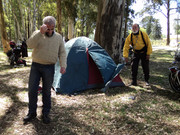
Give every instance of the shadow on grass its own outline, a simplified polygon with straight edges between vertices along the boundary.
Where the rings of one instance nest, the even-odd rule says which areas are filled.
[[[137,90],[134,88],[133,88],[126,86],[121,87],[111,88],[109,89],[105,92],[106,96],[114,96],[120,94],[134,92]]]
[[[170,90],[164,90],[157,87],[155,86],[157,85],[152,85],[151,87],[153,91],[154,94],[157,95],[161,96],[173,101],[178,102],[180,101],[180,93],[176,93]]]
[[[53,107],[51,113],[51,123],[47,125],[43,124],[41,120],[32,121],[31,123],[34,125],[36,133],[39,135],[50,134],[54,134],[61,135],[65,134],[69,135],[84,134],[94,134],[103,135],[103,132],[99,131],[96,127],[93,127],[82,121],[76,118],[75,112],[81,107],[62,107],[58,105],[53,105]],[[55,101],[52,101],[53,104],[55,104]]]
[[[9,65],[0,64],[0,71],[9,70],[7,69],[12,69],[13,67]]]
[[[14,124],[15,119],[17,119],[17,115],[19,111],[20,110],[24,107],[28,105],[27,104],[23,102],[22,103],[16,95],[19,91],[23,91],[27,88],[18,88],[13,86],[9,86],[4,83],[5,82],[1,80],[2,78],[2,76],[0,76],[1,79],[0,80],[1,88],[0,95],[7,96],[12,101],[12,105],[9,107],[8,108],[3,116],[0,117],[0,126],[1,124],[0,130],[0,134],[4,134],[2,133],[7,130],[10,126]],[[6,81],[8,81],[7,79]]]
[[[2,72],[6,70],[18,68],[30,67],[32,65],[27,64],[29,65],[23,66],[15,66],[17,65],[13,66],[10,65],[6,64],[8,65],[0,64],[0,72]]]
[[[64,107],[63,105],[56,103],[56,98],[52,98],[52,107],[51,114],[52,122],[47,125],[43,124],[39,117],[26,125],[23,125],[23,121],[20,126],[23,130],[22,134],[36,134],[40,135],[49,134],[54,134],[58,135],[65,134],[72,134],[70,135],[82,134],[105,135],[108,129],[108,133],[115,134],[144,134],[148,133],[155,134],[163,134],[172,133],[180,128],[179,125],[174,125],[167,122],[161,121],[161,117],[165,117],[167,112],[171,115],[179,117],[180,110],[172,108],[168,103],[163,104],[161,105],[169,108],[162,112],[156,108],[152,110],[154,108],[147,109],[145,105],[154,101],[157,101],[159,104],[159,97],[163,97],[164,102],[164,98],[169,100],[165,101],[167,102],[170,100],[174,101],[179,102],[179,95],[169,91],[169,88],[165,89],[164,87],[167,87],[168,83],[165,76],[162,76],[161,80],[165,80],[162,85],[160,81],[158,83],[159,76],[155,76],[164,74],[164,70],[159,70],[154,73],[155,74],[152,78],[153,82],[149,90],[143,89],[143,87],[138,89],[137,91],[135,87],[127,87],[111,88],[106,92],[106,96],[114,96],[120,94],[129,93],[134,92],[139,94],[137,100],[131,104],[128,105],[119,103],[119,108],[112,108],[108,106],[110,109],[110,111],[105,112],[105,114],[93,115],[97,112],[102,110],[96,109],[89,110],[96,105],[102,107],[104,104],[98,102],[93,104],[89,107],[90,106],[83,105],[71,106]],[[0,134],[4,134],[14,123],[17,118],[17,115],[22,108],[27,107],[27,103],[20,101],[17,93],[28,89],[26,88],[19,88],[15,86],[11,86],[6,83],[17,75],[21,74],[20,79],[22,75],[27,77],[28,71],[27,71],[12,74],[0,75],[0,87],[1,89],[0,94],[9,97],[12,101],[12,105],[7,109],[5,114],[0,117]],[[94,95],[102,93],[100,90],[90,90],[80,94],[81,95]],[[94,98],[99,98],[101,95],[98,97],[86,97],[87,102],[88,101]],[[26,114],[23,114],[23,116],[19,116],[21,121]],[[28,131],[29,124],[34,126],[29,129]],[[118,114],[114,116],[110,113],[115,113]],[[23,80],[23,83],[27,83],[27,80]],[[148,113],[147,115],[142,111],[147,111]],[[19,130],[14,128],[13,128],[10,130]],[[108,101],[103,100],[103,103]],[[104,117],[100,120],[99,117]],[[156,66],[157,63],[153,62]],[[109,113],[106,117],[107,112]],[[163,63],[158,63],[160,65]],[[100,125],[103,127],[98,127]],[[89,116],[86,115],[89,113]],[[159,85],[160,87],[156,86]],[[85,119],[88,118],[88,120]]]
[[[47,125],[43,124],[42,120],[38,118],[33,120],[33,121],[24,125],[23,124],[23,117],[27,114],[23,114],[23,116],[19,116],[19,113],[23,108],[28,106],[28,103],[21,101],[17,95],[20,92],[27,91],[27,88],[19,88],[15,86],[11,86],[7,83],[6,82],[12,81],[11,79],[19,73],[16,73],[12,74],[0,75],[0,80],[1,88],[0,95],[6,97],[10,98],[11,103],[12,102],[11,106],[6,109],[6,111],[4,115],[0,117],[0,126],[1,124],[0,130],[0,134],[4,134],[5,133],[9,130],[14,133],[19,129],[10,126],[14,125],[16,120],[20,118],[20,121],[22,120],[22,122],[21,122],[17,122],[21,124],[17,126],[22,129],[24,128],[22,131],[23,134],[30,134],[35,133],[39,135],[52,134],[58,134],[56,135],[63,134],[70,134],[75,135],[77,131],[91,134],[91,132],[99,134],[103,134],[103,133],[94,127],[92,127],[88,125],[84,122],[77,119],[74,113],[78,110],[80,106],[78,108],[78,106],[74,108],[70,106],[71,107],[62,107],[56,104],[55,100],[56,99],[52,98],[52,103],[53,105],[51,113],[52,118],[52,122],[51,123]],[[28,128],[28,124],[32,124],[34,128],[30,128],[30,130],[24,130],[27,125]],[[24,72],[21,72],[21,75],[27,75],[28,70]],[[23,80],[24,82],[22,83],[27,83],[27,80]]]

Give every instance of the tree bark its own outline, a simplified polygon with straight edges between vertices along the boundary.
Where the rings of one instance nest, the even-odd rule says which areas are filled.
[[[36,29],[36,15],[37,11],[36,6],[36,0],[33,0],[33,33]]]
[[[33,32],[32,23],[31,10],[30,6],[31,6],[30,0],[28,3],[28,10],[27,8],[28,16],[28,39],[30,37]]]
[[[108,53],[114,60],[116,63],[120,61],[121,57],[121,53],[122,31],[123,22],[124,8],[124,0],[104,0],[103,2],[103,6],[102,11],[97,11],[102,13],[97,13],[101,15],[100,16],[98,24],[96,31],[97,32],[95,35],[96,39],[95,41],[101,45]],[[98,39],[99,37],[99,41]]]
[[[22,5],[20,0],[17,1],[18,3],[19,8],[20,12],[21,20],[22,24],[21,22],[22,28],[21,30],[22,34],[22,38],[24,39],[22,39],[23,41],[26,37],[25,24],[23,14],[23,10]],[[24,13],[24,15],[25,15],[25,14]]]
[[[167,5],[167,41],[166,45],[169,45],[170,41],[170,0],[166,1],[168,2]]]
[[[98,12],[96,24],[96,28],[94,40],[99,44],[100,44],[100,33],[101,19],[101,14],[103,7],[103,0],[100,0],[99,3],[98,8]]]
[[[3,50],[5,54],[6,53],[10,50],[10,46],[8,42],[8,36],[7,38],[6,28],[4,20],[4,15],[2,3],[2,0],[0,0],[0,30],[1,38],[3,46]]]
[[[61,31],[61,0],[57,0],[56,3],[57,1],[57,23],[58,33],[62,34]]]
[[[125,17],[124,28],[124,34],[123,36],[124,38],[128,35],[126,35],[127,27],[128,16]]]
[[[15,20],[14,24],[16,21],[16,25],[14,26],[16,26],[17,40],[18,42],[19,38],[21,40],[23,40],[23,37],[21,33],[20,26],[19,22],[15,14],[13,12],[13,15]]]
[[[73,38],[74,36],[74,20],[70,17],[68,17],[68,38],[69,40]]]

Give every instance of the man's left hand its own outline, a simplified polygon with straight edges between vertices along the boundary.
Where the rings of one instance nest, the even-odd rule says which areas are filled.
[[[150,55],[146,55],[146,60],[149,60],[150,59]]]
[[[61,66],[60,73],[63,74],[66,72],[66,68],[62,67]]]

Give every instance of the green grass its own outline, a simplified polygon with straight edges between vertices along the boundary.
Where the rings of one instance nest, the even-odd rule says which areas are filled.
[[[28,66],[26,67],[12,68],[7,61],[6,56],[1,50],[0,55],[0,110],[0,134],[9,135],[29,134],[38,135],[93,135],[162,135],[166,134],[171,135],[176,135],[180,134],[180,94],[172,93],[168,81],[168,75],[169,73],[168,68],[171,66],[172,58],[169,51],[161,50],[157,50],[152,53],[150,64],[151,75],[150,80],[151,87],[145,87],[142,69],[139,66],[138,79],[138,86],[110,88],[106,93],[101,93],[99,89],[85,91],[85,92],[75,96],[62,95],[58,95],[52,90],[52,109],[50,114],[52,121],[50,125],[44,125],[40,117],[42,108],[42,95],[39,96],[37,113],[38,111],[38,117],[34,120],[26,125],[23,124],[22,119],[27,114],[28,98],[27,86],[31,62],[31,58],[27,58]],[[127,86],[131,81],[130,67],[126,66],[121,72],[121,78]],[[135,99],[131,99],[132,95]]]
[[[166,46],[166,39],[161,39],[163,40],[151,40],[151,44],[154,46],[160,46],[158,45],[165,46]]]

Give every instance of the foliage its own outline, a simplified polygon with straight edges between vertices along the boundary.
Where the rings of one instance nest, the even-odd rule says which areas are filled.
[[[93,33],[94,30],[96,25],[97,13],[97,2],[94,4],[89,1],[85,2],[83,0],[79,0],[79,2],[77,6],[77,10],[76,27],[75,27],[77,30],[76,36],[83,36],[83,35],[88,37],[91,33]]]
[[[180,23],[179,25],[180,19],[177,19],[175,23],[174,21],[174,29],[176,34],[180,34]]]
[[[134,18],[134,14],[135,12],[132,8],[131,10],[131,5],[136,1],[133,0],[126,0],[125,3],[124,18],[124,24],[123,29],[124,33],[123,37],[124,36],[125,39],[128,34],[128,30],[131,29],[133,21],[132,19]]]
[[[162,30],[160,29],[162,29],[158,19],[153,18],[153,16],[147,16],[141,20],[141,24],[145,29],[146,27],[146,30],[147,34],[151,37],[149,38],[156,39],[161,39],[162,33],[161,32]]]
[[[140,14],[143,15],[145,13],[150,13],[148,14],[152,15],[158,12],[162,13],[163,16],[167,18],[167,28],[168,26],[167,31],[167,45],[169,45],[170,41],[170,20],[169,22],[170,18],[169,20],[171,13],[170,15],[170,11],[176,10],[176,12],[179,8],[178,0],[148,0],[145,4],[144,8],[141,12]],[[162,10],[161,6],[162,7],[163,7],[167,10]],[[175,7],[173,6],[176,5]]]
[[[148,35],[150,35],[152,31],[152,27],[155,21],[155,17],[154,19],[153,16],[147,16],[142,19],[140,25],[141,23],[142,27],[146,28],[146,31]]]
[[[29,38],[33,31],[39,29],[42,24],[42,19],[46,16],[50,15],[55,17],[56,19],[57,15],[57,9],[56,0],[22,0],[24,1],[18,0],[3,0],[4,14],[6,22],[6,29],[8,34],[9,40],[15,40],[17,43],[17,40],[24,38],[26,39]],[[74,19],[76,28],[81,28],[82,34],[80,35],[87,36],[92,33],[95,28],[97,9],[98,0],[84,0],[86,1],[78,0],[62,0],[61,2],[62,18],[61,16],[62,28],[62,34],[63,36],[67,35],[68,20],[68,16]],[[83,5],[83,6],[80,5],[80,1],[82,1]]]
[[[152,34],[151,37],[156,40],[157,39],[161,39],[161,34],[162,36],[161,30],[161,26],[158,19],[156,19],[155,22],[154,26],[152,30]]]
[[[151,40],[151,44],[154,46],[165,46],[166,44],[166,43],[165,39],[160,39],[162,40]]]
[[[55,2],[51,3],[45,3],[43,2],[40,8],[40,10],[42,13],[42,18],[44,18],[46,16],[52,16],[56,17],[57,16],[56,9],[56,3]]]

